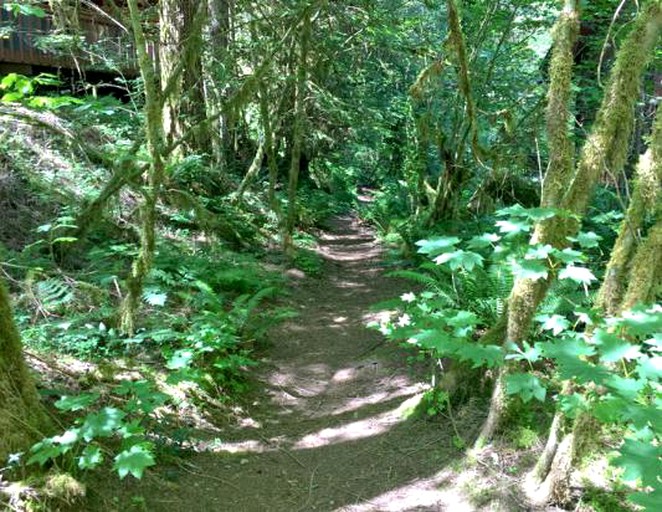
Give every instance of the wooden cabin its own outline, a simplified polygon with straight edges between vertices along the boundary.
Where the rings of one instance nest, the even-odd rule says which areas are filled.
[[[60,30],[56,27],[51,13],[45,1],[41,6],[46,16],[26,15],[13,12],[9,7],[10,2],[0,0],[0,75],[12,71],[28,75],[40,71],[57,69],[70,70],[80,70],[113,74],[120,72],[127,76],[136,76],[137,70],[132,37],[122,25],[103,13],[103,0],[81,3],[79,7],[78,24],[79,39],[75,39],[72,33]]]

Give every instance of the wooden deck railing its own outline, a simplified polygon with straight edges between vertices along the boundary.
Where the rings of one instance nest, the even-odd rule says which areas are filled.
[[[5,8],[6,1],[0,0],[0,21],[4,37],[0,37],[0,63],[50,67],[75,68],[79,66],[88,70],[97,70],[118,71],[133,74],[137,68],[134,49],[131,36],[119,26],[91,11],[81,13],[79,17],[79,34],[75,44],[57,44],[75,41],[72,37],[67,38],[67,34],[57,30],[53,22],[52,16],[48,11],[45,17],[26,15],[16,15]]]

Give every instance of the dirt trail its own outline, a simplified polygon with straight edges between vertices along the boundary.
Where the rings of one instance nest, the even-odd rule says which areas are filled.
[[[269,333],[273,344],[256,373],[264,391],[250,407],[241,427],[224,429],[219,435],[221,442],[210,445],[208,450],[191,458],[169,478],[152,478],[130,491],[144,497],[146,511],[208,511],[324,511],[347,512],[384,511],[467,511],[480,509],[466,501],[449,466],[462,455],[452,444],[453,428],[442,420],[409,419],[403,413],[422,393],[421,378],[412,377],[404,352],[386,343],[377,332],[366,329],[371,305],[408,291],[409,285],[384,276],[383,250],[375,241],[373,232],[351,217],[338,217],[322,237],[319,250],[328,263],[324,277],[300,279],[293,287],[291,301],[300,315]]]

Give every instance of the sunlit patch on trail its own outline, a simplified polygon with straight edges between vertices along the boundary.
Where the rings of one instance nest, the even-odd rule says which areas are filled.
[[[400,423],[406,420],[406,415],[402,412],[414,406],[413,402],[422,400],[423,395],[422,393],[405,401],[396,408],[368,418],[348,423],[335,427],[323,429],[317,432],[306,435],[300,440],[293,445],[294,449],[303,449],[318,448],[323,446],[352,441],[382,434],[387,432]]]
[[[403,486],[393,489],[382,494],[359,503],[335,509],[335,512],[402,512],[414,510],[422,510],[422,506],[427,510],[446,510],[454,512],[472,512],[476,510],[476,506],[472,504],[454,482],[454,474],[450,471],[444,470],[429,478],[415,480]]]

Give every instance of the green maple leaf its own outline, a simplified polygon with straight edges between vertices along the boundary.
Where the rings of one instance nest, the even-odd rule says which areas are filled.
[[[572,265],[568,265],[559,272],[558,278],[562,280],[563,279],[569,279],[578,283],[588,285],[593,281],[598,280],[589,269],[584,267],[579,267]]]
[[[84,409],[95,403],[101,396],[97,393],[84,393],[74,396],[63,395],[58,401],[54,403],[54,406],[59,409],[65,411],[76,411]]]
[[[584,254],[580,252],[569,248],[563,249],[565,250],[555,252],[555,255],[558,260],[564,263],[569,264],[585,260]]]
[[[447,252],[436,257],[434,260],[437,265],[448,263],[451,270],[455,271],[461,268],[469,272],[473,270],[475,266],[482,267],[484,258],[479,254],[470,251],[456,250],[457,251]]]
[[[580,411],[586,410],[587,406],[587,402],[583,395],[579,393],[574,393],[569,395],[561,395],[559,399],[561,409],[564,414],[570,418],[575,418]]]
[[[78,459],[78,466],[82,469],[92,469],[98,466],[103,460],[103,454],[101,450],[98,446],[91,445],[87,445]]]
[[[634,309],[623,313],[621,318],[616,321],[618,325],[626,326],[631,334],[639,336],[645,336],[662,331],[662,307],[658,305],[646,310],[640,309]]]
[[[415,243],[419,248],[417,252],[421,254],[425,254],[431,257],[436,256],[444,252],[455,249],[455,245],[459,243],[460,239],[456,237],[436,237],[436,238],[420,240]]]
[[[474,249],[480,249],[489,247],[501,240],[501,238],[499,235],[492,233],[486,233],[481,235],[475,236],[468,241],[467,247]]]
[[[516,361],[526,360],[530,362],[534,362],[540,359],[541,354],[541,350],[536,346],[530,346],[526,341],[522,343],[523,349],[511,342],[509,343],[508,348],[514,351],[514,353],[511,353],[505,356],[505,360],[518,360]]]
[[[657,479],[658,475],[662,474],[662,462],[660,458],[662,455],[662,446],[655,446],[649,442],[644,442],[630,438],[626,438],[619,450],[620,454],[612,463],[625,469],[622,477],[624,481],[629,482],[640,480],[643,486],[659,487]]]
[[[576,379],[578,382],[585,383],[591,382],[600,383],[612,375],[606,368],[592,364],[584,360],[585,357],[594,355],[595,349],[593,346],[589,345],[579,336],[567,336],[563,338],[552,342],[543,343],[537,344],[542,350],[544,355],[554,360],[558,366],[560,376],[565,379]]]
[[[503,351],[501,346],[493,345],[486,345],[470,342],[459,344],[454,351],[455,355],[462,360],[471,362],[473,368],[477,368],[481,366],[493,367],[499,364],[503,359]]]
[[[531,228],[530,224],[526,221],[508,220],[500,220],[495,223],[501,233],[503,233],[505,237],[510,238],[517,235],[521,233],[525,233],[529,232]]]
[[[556,250],[552,246],[548,244],[542,245],[538,244],[528,249],[525,255],[525,259],[540,259],[544,260],[548,258],[550,254],[554,253]]]
[[[628,378],[613,374],[603,382],[605,386],[611,389],[611,391],[627,400],[633,401],[637,399],[639,393],[643,390],[646,385],[646,381]]]
[[[31,447],[30,451],[33,455],[28,459],[27,464],[32,464],[37,463],[43,466],[48,461],[55,458],[64,453],[65,450],[62,446],[56,445],[49,437],[37,443]]]
[[[651,380],[657,380],[662,378],[662,356],[654,356],[650,357],[644,354],[642,354],[637,360],[637,365],[636,370],[641,378]]]
[[[525,403],[534,398],[542,402],[545,400],[546,394],[546,389],[538,378],[530,373],[514,373],[506,376],[507,395],[519,395]]]
[[[628,499],[632,502],[642,507],[647,511],[654,512],[659,509],[660,505],[662,502],[662,488],[658,485],[650,492],[638,492],[629,494]]]
[[[577,237],[567,237],[570,241],[579,243],[580,246],[585,249],[591,248],[599,246],[599,242],[603,238],[599,235],[598,235],[592,231],[587,232],[582,232],[577,235]]]
[[[424,349],[432,349],[441,352],[445,349],[446,344],[450,341],[451,337],[447,332],[441,329],[429,329],[418,332],[410,338],[414,340],[416,345]]]
[[[118,473],[121,480],[129,474],[133,475],[137,479],[141,478],[146,468],[156,464],[154,457],[149,447],[142,445],[135,445],[130,448],[119,453],[115,458],[114,468]]]
[[[536,320],[541,323],[541,328],[546,331],[551,331],[556,337],[570,326],[570,322],[566,318],[562,316],[557,314],[552,315],[540,315],[536,317]]]
[[[80,433],[85,440],[89,442],[96,437],[110,437],[112,433],[123,425],[122,419],[127,415],[122,410],[110,407],[105,407],[95,414],[90,414],[86,417],[84,422],[80,429]]]
[[[622,359],[631,360],[639,358],[641,354],[639,347],[634,345],[603,329],[596,329],[593,336],[593,340],[598,347],[598,352],[600,356],[600,360],[606,363],[611,363],[616,362]]]
[[[512,273],[519,278],[528,279],[535,281],[539,279],[546,279],[548,276],[549,269],[544,263],[534,260],[522,260],[518,261],[513,259],[511,262]]]

